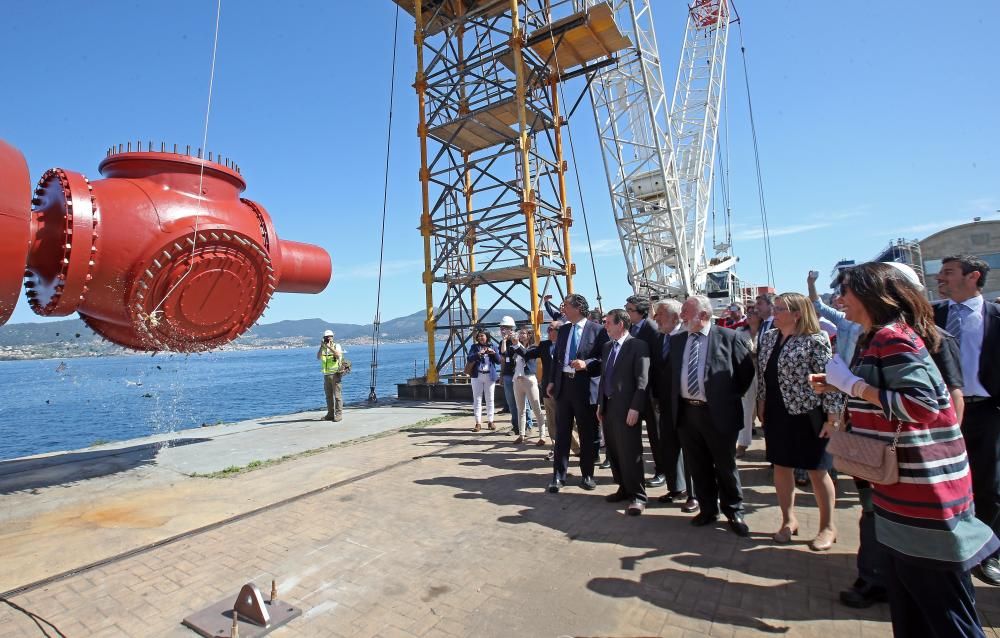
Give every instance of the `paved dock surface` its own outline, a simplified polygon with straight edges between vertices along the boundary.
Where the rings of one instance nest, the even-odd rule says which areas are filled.
[[[653,503],[642,517],[629,517],[602,498],[614,490],[609,471],[598,471],[599,489],[587,493],[571,483],[558,496],[544,492],[551,471],[543,448],[515,444],[509,433],[472,433],[469,415],[427,425],[428,420],[469,411],[462,406],[396,403],[386,407],[348,410],[343,423],[316,422],[316,412],[203,429],[109,447],[0,463],[0,544],[4,549],[0,625],[3,636],[195,636],[179,622],[189,614],[235,594],[245,582],[254,581],[266,592],[276,578],[280,598],[302,608],[305,614],[271,636],[525,636],[745,636],[767,633],[795,636],[891,636],[886,605],[860,611],[840,606],[836,593],[853,581],[859,510],[851,481],[839,480],[836,518],[841,537],[831,552],[815,553],[806,548],[819,517],[808,493],[797,493],[802,534],[791,546],[776,547],[769,538],[778,525],[778,513],[760,440],[741,466],[752,537],[739,539],[723,525],[694,529],[678,506]],[[1000,591],[977,584],[978,607],[987,626],[1000,620]],[[299,456],[252,471],[212,479],[200,475],[292,454]]]

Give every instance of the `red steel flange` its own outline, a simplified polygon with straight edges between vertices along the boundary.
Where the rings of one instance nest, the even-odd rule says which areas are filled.
[[[87,324],[110,341],[137,350],[193,352],[219,347],[241,335],[261,317],[274,292],[319,293],[331,278],[331,257],[315,245],[279,240],[267,210],[258,203],[240,197],[247,184],[234,166],[178,153],[118,149],[111,151],[98,168],[105,178],[91,182],[80,173],[58,168],[47,171],[38,182],[29,217],[16,207],[16,192],[10,192],[9,217],[0,217],[0,222],[13,229],[18,220],[27,248],[18,254],[5,235],[0,236],[0,305],[13,286],[7,274],[21,255],[18,276],[24,272],[28,301],[37,315],[62,316],[78,312]],[[7,183],[14,157],[0,146],[0,185]],[[0,214],[4,211],[5,192],[0,189]]]
[[[16,305],[20,292],[26,257],[30,246],[31,192],[31,184],[27,165],[23,157],[15,148],[0,139],[0,325],[4,324],[10,317]]]

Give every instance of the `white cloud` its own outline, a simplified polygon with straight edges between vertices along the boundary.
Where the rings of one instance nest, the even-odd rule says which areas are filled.
[[[616,238],[592,239],[589,248],[585,236],[579,237],[571,237],[571,249],[574,261],[581,256],[591,254],[596,258],[622,255],[621,242]]]
[[[769,228],[768,233],[771,238],[782,236],[804,233],[830,227],[834,224],[831,222],[815,222],[817,223],[801,224],[773,227]],[[761,239],[765,236],[762,228],[751,228],[736,233],[736,239],[744,241]]]
[[[334,279],[377,279],[379,271],[379,262],[368,262],[339,269],[334,266]],[[423,260],[391,260],[383,262],[382,271],[383,277],[415,272],[423,272]]]
[[[975,214],[986,215],[997,214],[1000,210],[1000,199],[993,197],[980,197],[967,201],[964,208]]]

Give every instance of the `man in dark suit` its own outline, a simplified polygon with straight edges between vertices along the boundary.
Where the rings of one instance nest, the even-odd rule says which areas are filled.
[[[671,337],[668,361],[672,374],[670,393],[672,419],[678,430],[686,461],[690,464],[701,512],[692,519],[692,525],[699,526],[708,525],[717,520],[720,508],[728,519],[731,529],[740,536],[747,536],[749,531],[742,514],[743,504],[741,485],[735,459],[736,440],[743,425],[742,397],[753,380],[754,370],[749,344],[737,331],[713,325],[711,300],[699,294],[686,300],[682,306],[681,318],[688,330]]]
[[[1000,364],[1000,307],[983,299],[982,292],[990,267],[984,260],[972,256],[955,255],[943,258],[941,270],[936,276],[939,292],[946,300],[934,304],[935,322],[955,337],[959,345],[963,381],[964,409],[961,427],[965,439],[972,481],[976,516],[1000,534]],[[975,576],[992,585],[1000,586],[1000,561],[997,556],[992,556],[972,570]]]
[[[659,300],[653,306],[653,319],[659,332],[656,344],[651,351],[651,380],[649,386],[656,402],[659,421],[659,454],[664,469],[667,492],[657,500],[662,503],[684,502],[681,508],[684,513],[695,513],[700,509],[696,498],[689,464],[683,459],[682,448],[677,429],[672,419],[671,381],[672,375],[668,364],[671,336],[680,324],[681,303],[675,299]]]
[[[773,327],[773,308],[774,294],[766,293],[757,296],[755,300],[755,305],[757,313],[761,320],[760,326],[758,330],[757,339]]]
[[[608,458],[610,458],[612,473],[620,488],[606,498],[610,502],[629,501],[626,513],[636,517],[644,511],[646,503],[643,462],[642,429],[638,426],[641,412],[648,407],[647,389],[649,365],[649,349],[644,341],[629,334],[630,321],[626,310],[614,309],[605,314],[604,325],[610,340],[603,345],[600,385],[599,383],[597,417],[604,430]]]
[[[580,467],[582,475],[581,487],[587,490],[595,490],[594,470],[597,435],[596,413],[590,402],[591,377],[599,374],[601,349],[608,337],[601,325],[587,319],[589,304],[584,296],[577,294],[568,294],[561,308],[567,321],[559,330],[553,361],[553,375],[545,393],[556,401],[556,440],[553,478],[548,487],[549,492],[556,493],[565,485],[568,463],[572,425],[575,419],[580,434]]]
[[[643,295],[633,295],[626,299],[625,310],[628,314],[631,325],[629,331],[630,335],[644,341],[651,354],[657,346],[659,336],[654,323],[649,317],[650,307],[650,299]],[[661,458],[661,450],[658,418],[650,394],[647,398],[646,404],[641,411],[640,418],[644,423],[654,463],[654,475],[644,483],[646,487],[660,487],[666,482],[665,471],[665,466]],[[650,389],[655,382],[653,378],[655,372],[651,366],[650,371]]]

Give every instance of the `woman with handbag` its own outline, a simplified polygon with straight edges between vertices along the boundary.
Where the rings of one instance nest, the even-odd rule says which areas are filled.
[[[844,395],[835,392],[817,394],[810,385],[810,374],[821,373],[830,359],[832,351],[828,337],[820,329],[817,317],[812,305],[802,294],[785,292],[775,298],[773,305],[773,328],[760,337],[758,349],[758,368],[764,374],[758,382],[758,414],[764,426],[767,460],[774,465],[774,482],[782,518],[781,527],[772,537],[776,543],[787,544],[798,531],[798,523],[794,514],[794,468],[806,469],[811,482],[820,515],[819,532],[809,545],[815,551],[827,551],[838,538],[833,521],[835,489],[828,471],[832,461],[825,450],[828,440],[819,436],[824,421],[839,421],[844,409]]]
[[[872,482],[876,539],[884,550],[882,560],[895,636],[984,636],[977,614],[969,570],[1000,547],[991,529],[974,516],[972,486],[964,440],[942,376],[927,351],[936,349],[938,336],[929,302],[893,266],[872,262],[847,270],[840,289],[847,318],[863,326],[857,351],[850,367],[838,356],[813,380],[815,389],[847,392],[851,433],[843,433],[829,425],[823,433],[835,437],[830,446],[838,467],[851,468]]]
[[[497,367],[501,362],[500,357],[490,343],[488,331],[480,330],[475,334],[474,341],[467,355],[467,365],[466,372],[470,375],[473,394],[475,425],[473,431],[477,432],[481,431],[481,411],[483,399],[485,398],[487,418],[487,426],[489,430],[495,430],[494,419],[494,386],[499,377]]]

